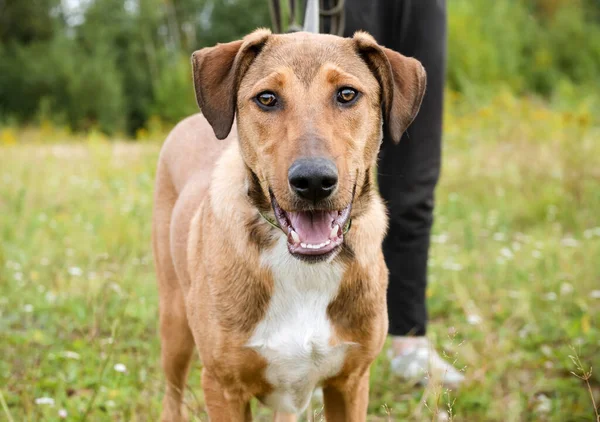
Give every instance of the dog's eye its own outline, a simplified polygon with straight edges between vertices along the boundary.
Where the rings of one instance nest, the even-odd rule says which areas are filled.
[[[358,96],[358,91],[352,88],[346,87],[339,89],[337,95],[337,101],[342,104],[347,104],[353,102]]]
[[[267,91],[266,91],[257,95],[255,99],[258,103],[261,106],[265,108],[271,108],[277,105],[277,98],[275,94],[271,92]]]

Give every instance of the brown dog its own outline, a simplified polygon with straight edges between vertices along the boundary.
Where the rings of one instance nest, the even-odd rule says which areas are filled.
[[[163,366],[167,381],[162,417],[164,421],[182,421],[182,394],[195,343],[203,363],[202,383],[210,421],[251,421],[249,401],[255,396],[276,411],[276,420],[291,421],[306,408],[314,388],[322,384],[327,421],[365,421],[367,409],[369,367],[384,344],[387,330],[386,288],[388,276],[381,249],[387,223],[385,208],[373,184],[373,173],[382,136],[383,118],[394,140],[398,140],[418,111],[425,88],[425,71],[418,61],[379,46],[369,34],[357,33],[352,39],[304,33],[273,35],[267,30],[258,30],[242,40],[200,50],[193,54],[194,81],[198,101],[203,113],[182,121],[167,138],[158,162],[153,229],[153,242],[160,297],[160,327]]]

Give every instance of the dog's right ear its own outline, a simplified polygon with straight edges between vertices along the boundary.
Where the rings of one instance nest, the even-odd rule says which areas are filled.
[[[227,137],[233,124],[236,108],[236,94],[240,80],[262,48],[271,34],[268,29],[259,29],[241,40],[202,49],[192,53],[192,62],[194,85],[198,106],[212,127],[217,138],[222,139]]]

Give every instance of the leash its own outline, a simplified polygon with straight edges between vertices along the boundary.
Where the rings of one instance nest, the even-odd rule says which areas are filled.
[[[284,11],[282,7],[281,0],[269,0],[269,6],[273,30],[275,33],[304,31],[314,33],[319,33],[321,29],[325,32],[335,35],[343,36],[345,25],[345,6],[346,0],[306,0],[305,5],[305,14],[302,28],[297,22],[297,0],[288,0],[288,16],[287,28],[284,28]],[[319,2],[324,7],[320,8]]]
[[[275,219],[271,219],[270,217],[266,215],[260,210],[258,210],[259,213],[263,219],[267,222],[273,227],[282,231],[284,230],[279,226],[279,225]]]
[[[283,229],[278,223],[275,219],[273,219],[262,212],[262,211],[258,210],[259,213],[262,218],[273,227],[280,230],[285,234],[287,235]],[[352,218],[349,217],[348,220],[344,226],[342,230],[342,234],[345,235],[348,233],[352,225]]]

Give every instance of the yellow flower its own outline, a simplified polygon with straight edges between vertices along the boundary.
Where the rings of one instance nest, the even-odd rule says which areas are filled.
[[[15,145],[17,142],[17,138],[13,129],[9,128],[8,128],[1,131],[0,132],[0,144],[3,145]]]

